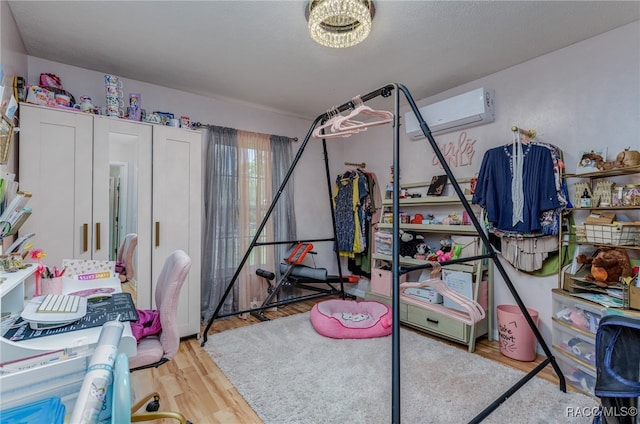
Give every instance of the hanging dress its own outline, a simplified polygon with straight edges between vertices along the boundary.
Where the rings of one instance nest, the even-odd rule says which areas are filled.
[[[488,221],[499,230],[523,233],[539,232],[541,228],[540,216],[543,211],[555,209],[560,206],[557,193],[552,160],[549,150],[545,147],[526,143],[522,148],[521,162],[523,199],[521,219],[514,223],[513,216],[512,185],[508,182],[512,181],[513,169],[513,145],[506,145],[488,150],[484,155],[478,175],[478,180],[472,201],[486,210]]]

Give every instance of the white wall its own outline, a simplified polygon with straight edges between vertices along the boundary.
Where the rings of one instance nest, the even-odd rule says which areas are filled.
[[[0,61],[4,74],[3,80],[0,83],[5,86],[4,95],[0,99],[0,103],[4,102],[8,102],[13,91],[13,75],[26,75],[27,69],[27,57],[23,43],[18,31],[17,25],[6,1],[0,1]],[[4,171],[15,172],[17,167],[17,158],[15,146],[13,144],[9,157],[8,164],[2,167]],[[4,105],[0,111],[5,112],[6,108]]]
[[[419,101],[418,107],[480,87],[495,89],[496,119],[494,123],[436,137],[437,142],[443,152],[458,145],[459,140],[475,141],[474,146],[475,153],[468,164],[461,166],[450,165],[455,176],[459,178],[472,176],[478,171],[484,151],[512,141],[511,126],[536,129],[539,140],[557,145],[563,150],[568,172],[574,172],[580,150],[608,146],[609,160],[626,147],[640,148],[640,21],[620,28],[439,94]],[[338,172],[345,168],[344,161],[367,163],[367,169],[377,174],[382,189],[389,180],[390,166],[392,162],[392,130],[390,126],[371,128],[365,133],[356,135],[330,150],[330,167]],[[518,271],[503,260],[507,273],[527,306],[538,311],[540,316],[540,329],[546,341],[551,343],[551,289],[558,286],[557,276],[537,278]],[[443,173],[440,167],[432,165],[434,154],[427,140],[411,141],[405,135],[401,125],[401,182],[430,181],[431,177]],[[495,281],[495,304],[515,304],[502,278],[498,276]],[[388,111],[393,109],[393,100],[388,100]],[[428,73],[428,61],[424,70]]]

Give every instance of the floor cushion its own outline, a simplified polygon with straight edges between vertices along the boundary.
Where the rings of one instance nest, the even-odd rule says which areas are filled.
[[[311,323],[317,332],[325,337],[338,338],[347,338],[352,339],[382,337],[392,333],[392,316],[390,307],[382,303],[374,301],[359,301],[336,299],[332,299],[316,303],[310,313]]]

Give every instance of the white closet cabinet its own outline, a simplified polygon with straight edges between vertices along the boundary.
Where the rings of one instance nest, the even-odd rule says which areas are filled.
[[[119,226],[119,240],[112,240],[110,244],[111,249],[120,247],[121,241],[127,233],[137,233],[138,239],[134,259],[136,295],[136,306],[140,309],[151,309],[151,303],[151,231],[151,203],[150,198],[152,183],[152,126],[131,121],[100,116],[94,116],[94,146],[107,146],[107,152],[94,150],[94,187],[101,186],[93,191],[108,194],[99,198],[99,207],[108,209],[112,214],[115,208],[119,208],[117,219],[110,215],[108,230],[110,234],[113,226]],[[109,199],[111,183],[116,185],[119,193],[118,200]]]
[[[177,319],[181,336],[197,334],[200,328],[200,267],[201,245],[201,168],[201,136],[199,132],[185,130],[164,126],[153,126],[153,220],[152,277],[154,288],[166,257],[174,250],[179,249],[183,250],[192,258],[192,265],[180,295]]]
[[[32,105],[22,104],[20,108],[19,175],[20,189],[34,194],[27,206],[33,208],[33,213],[20,230],[21,234],[36,233],[33,240],[34,248],[43,249],[47,255],[45,262],[50,265],[60,265],[63,258],[92,259],[106,260],[108,256],[108,185],[96,183],[99,179],[108,179],[108,146],[93,144],[93,116],[85,114],[69,112]],[[94,166],[93,157],[104,158],[105,166]]]

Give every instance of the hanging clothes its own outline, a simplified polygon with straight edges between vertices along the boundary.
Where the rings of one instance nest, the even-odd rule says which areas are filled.
[[[520,145],[522,149],[521,155],[517,155],[517,169],[523,173],[515,176],[516,180],[522,179],[518,186],[522,188],[522,216],[517,218],[514,224],[514,207],[512,191],[512,185],[504,181],[511,182],[514,175],[514,145],[506,145],[488,150],[484,155],[479,172],[477,185],[471,202],[477,204],[486,210],[487,218],[491,225],[500,230],[522,233],[541,232],[541,216],[542,212],[555,209],[560,207],[556,187],[553,164],[549,150],[545,147],[528,143],[524,146]]]
[[[369,195],[364,198],[362,208],[362,218],[361,222],[364,245],[363,251],[348,260],[348,270],[354,275],[358,275],[370,278],[371,274],[373,246],[372,240],[372,228],[373,224],[378,222],[378,209],[382,202],[380,192],[377,188],[377,179],[374,173],[362,171],[367,181],[368,191]]]
[[[554,176],[557,194],[560,207],[556,209],[543,212],[541,216],[541,233],[547,235],[558,235],[563,217],[567,207],[571,207],[568,197],[568,191],[566,181],[560,177],[564,169],[564,164],[562,156],[562,152],[556,145],[535,141],[531,143],[549,149],[552,160],[554,171]]]
[[[336,220],[337,249],[340,255],[352,258],[358,253],[362,252],[365,248],[366,242],[363,238],[362,226],[363,214],[362,207],[364,200],[369,195],[367,180],[363,173],[358,170],[351,170],[337,176],[333,195]]]
[[[517,269],[527,272],[535,271],[542,268],[546,260],[558,251],[557,233],[561,224],[562,212],[567,204],[566,193],[560,178],[562,163],[560,150],[552,145],[538,142],[522,143],[518,133],[514,138],[513,144],[497,147],[486,152],[481,165],[472,202],[485,208],[490,234],[498,243],[491,242],[500,250],[503,257]]]

